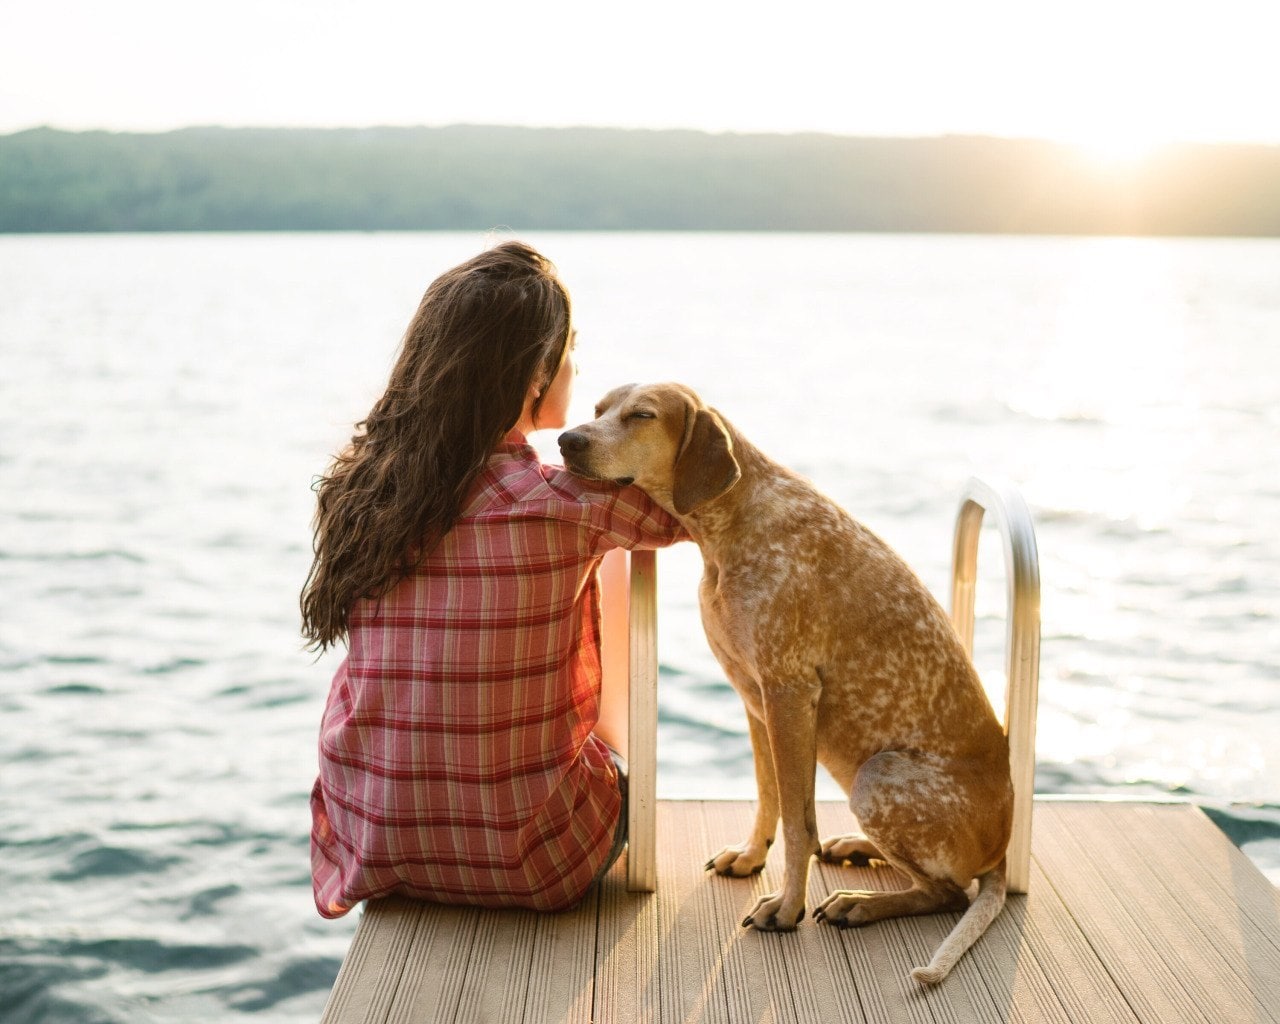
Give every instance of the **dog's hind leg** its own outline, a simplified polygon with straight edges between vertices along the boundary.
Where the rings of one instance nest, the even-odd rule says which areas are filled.
[[[885,862],[885,856],[865,835],[857,834],[830,837],[822,842],[819,857],[825,862],[838,865],[851,864],[855,866],[866,866],[873,860]]]
[[[966,892],[952,882],[940,882],[918,877],[910,889],[892,891],[838,890],[830,894],[816,910],[814,919],[827,922],[842,928],[857,927],[889,918],[965,910],[970,904]]]
[[[850,792],[850,807],[883,859],[908,877],[912,884],[903,891],[840,890],[832,893],[817,909],[817,918],[842,927],[858,926],[892,917],[937,913],[963,909],[969,904],[964,888],[970,878],[957,877],[954,845],[964,824],[957,819],[964,803],[958,798],[956,782],[945,759],[913,752],[887,751],[874,756],[860,768]]]

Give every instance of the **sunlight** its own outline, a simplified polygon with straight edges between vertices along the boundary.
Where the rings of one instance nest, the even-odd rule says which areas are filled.
[[[1120,173],[1134,170],[1153,155],[1156,150],[1166,143],[1153,137],[1122,130],[1075,137],[1067,141],[1086,163],[1102,171]]]

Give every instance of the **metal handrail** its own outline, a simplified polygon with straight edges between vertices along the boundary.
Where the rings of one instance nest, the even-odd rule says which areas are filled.
[[[1013,828],[1007,855],[1007,887],[1010,892],[1025,893],[1029,884],[1040,641],[1040,582],[1037,543],[1030,512],[1020,493],[1012,485],[993,486],[977,478],[969,478],[962,491],[954,535],[952,583],[952,621],[966,651],[972,657],[978,544],[984,513],[993,514],[1003,539],[1007,586],[1007,611],[1005,729],[1010,748],[1010,765],[1014,796]]]

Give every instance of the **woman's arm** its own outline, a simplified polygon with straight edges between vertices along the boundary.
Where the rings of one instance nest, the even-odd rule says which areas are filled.
[[[629,643],[628,633],[629,615],[629,573],[627,553],[621,549],[614,549],[605,556],[599,569],[601,589],[602,620],[601,625],[601,657],[602,681],[599,717],[595,731],[596,735],[624,757],[628,757]]]

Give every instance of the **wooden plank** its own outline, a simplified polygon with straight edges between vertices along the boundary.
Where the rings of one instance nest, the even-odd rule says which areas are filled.
[[[404,969],[423,909],[423,904],[407,900],[389,899],[365,904],[360,913],[359,923],[322,1015],[321,1024],[349,1024],[383,1021]]]
[[[894,1008],[892,1020],[915,1021],[944,1021],[950,1024],[982,1024],[999,1018],[992,1012],[989,998],[969,958],[962,958],[942,986],[922,986],[909,975],[912,968],[926,964],[960,915],[951,914],[889,920],[845,933],[848,942],[864,944],[871,966],[870,983],[878,987],[881,1001]],[[875,889],[897,889],[907,881],[889,869],[861,869],[871,874],[872,884],[848,886]]]
[[[852,1023],[858,1021],[875,1022],[900,1019],[893,1017],[879,985],[872,982],[867,971],[867,958],[857,955],[863,940],[854,933],[814,921],[811,925],[801,927],[801,953],[811,962],[823,964],[824,969],[810,976],[810,983],[823,1010],[822,1019]],[[817,906],[837,889],[892,887],[900,881],[895,872],[836,867],[814,859],[811,868],[806,921],[811,921]],[[852,832],[857,823],[844,802],[823,802],[816,805],[819,834],[822,838]]]
[[[661,880],[655,899],[658,921],[656,979],[658,990],[650,1005],[658,1012],[654,1020],[667,1024],[730,1024],[737,1019],[730,1014],[724,982],[724,950],[732,933],[718,908],[709,874],[703,868],[715,838],[709,836],[702,803],[662,802],[658,808],[659,837],[658,862]]]
[[[529,982],[523,1014],[515,1019],[542,1024],[591,1024],[593,1008],[596,940],[599,905],[599,886],[574,909],[561,913],[540,915],[532,946]]]
[[[1033,859],[1028,894],[1009,896],[1005,907],[979,942],[966,954],[988,990],[1001,1019],[1054,1022],[1082,1021],[1091,1024],[1135,1024],[1137,1019],[1076,924],[1072,916]]]
[[[658,902],[651,894],[630,892],[628,888],[626,857],[625,853],[600,886],[592,1020],[625,1023],[658,1021],[657,952]]]
[[[786,937],[743,928],[741,922],[761,895],[781,888],[781,847],[775,847],[762,873],[747,879],[730,878],[707,872],[705,883],[711,895],[714,920],[718,922],[717,951],[721,966],[724,1000],[731,1024],[744,1020],[771,1024],[794,1021],[795,1017],[779,940]],[[708,842],[704,855],[704,862],[724,847],[740,842],[749,834],[755,806],[747,803],[706,802],[703,806]]]
[[[382,997],[366,1016],[335,1016],[334,1023],[359,1020],[404,1024],[530,1019],[588,1023],[591,1018],[597,895],[593,893],[578,908],[558,915],[517,910],[501,911],[421,903],[403,969],[397,976],[366,971],[365,984],[382,988]],[[383,917],[383,907],[410,901],[382,900],[371,904],[373,918]]]
[[[1200,808],[1188,805],[1126,805],[1135,811],[1134,821],[1140,824],[1142,833],[1150,836],[1164,864],[1177,860],[1186,871],[1176,873],[1184,879],[1191,875],[1197,894],[1213,900],[1215,904],[1232,908],[1274,949],[1280,950],[1280,889],[1270,883],[1252,862],[1208,817]],[[1122,807],[1116,811],[1121,823],[1126,818]]]
[[[458,1001],[456,1015],[449,1019],[462,1024],[488,1024],[493,1021],[520,1021],[530,983],[534,939],[542,916],[530,911],[475,910],[477,924]]]
[[[901,958],[895,963],[895,952],[899,952],[900,937],[877,925],[868,928],[843,930],[824,925],[814,924],[822,929],[827,942],[838,942],[852,986],[857,995],[860,1012],[868,1021],[932,1021],[932,1014],[914,1000],[920,987],[906,976],[911,965]],[[815,879],[811,884],[813,906],[837,889],[890,890],[903,886],[906,880],[890,867],[841,867],[815,862],[813,868]],[[840,805],[837,810],[818,805],[820,835],[825,837],[852,832],[856,823],[846,806]]]
[[[832,926],[814,920],[814,910],[833,888],[848,887],[849,877],[841,877],[837,885],[831,884],[828,874],[846,875],[840,869],[828,866],[815,859],[811,862],[805,918],[793,934],[782,936],[779,945],[786,967],[796,1019],[801,1022],[822,1020],[825,1024],[866,1024],[877,1019],[866,1014],[844,947],[853,937]],[[780,867],[785,850],[785,842],[773,854]],[[851,818],[846,808],[844,812],[846,831]]]
[[[826,948],[838,947],[840,960],[836,962],[834,953],[829,954],[837,970],[843,965],[848,988],[836,984],[837,992],[852,1013],[852,1002],[847,991],[856,1002],[858,1016],[870,1022],[889,1021],[912,1021],[913,1017],[905,999],[906,987],[892,982],[887,985],[877,974],[877,943],[885,940],[871,935],[868,930],[845,930],[816,923],[814,927]],[[902,878],[891,869],[838,867],[814,861],[810,886],[810,911],[836,889],[892,889],[902,884]],[[824,837],[852,832],[853,820],[847,809],[841,805],[842,815],[835,821],[831,811],[818,805],[819,834]]]
[[[1197,812],[1189,807],[1066,804],[1054,808],[1072,839],[1082,846],[1106,852],[1122,865],[1111,883],[1122,899],[1143,910],[1158,941],[1153,941],[1204,1013],[1225,1012],[1231,1021],[1279,1021],[1275,1010],[1280,1007],[1280,952],[1266,940],[1266,935],[1221,899],[1205,898],[1204,869],[1170,853],[1167,843],[1153,842],[1151,833],[1159,829],[1158,818],[1167,826],[1177,817],[1188,823]]]
[[[1113,842],[1096,847],[1076,840],[1075,831],[1085,825],[1088,813],[1098,814],[1096,806],[1063,804],[1054,808],[1054,814],[1041,814],[1036,856],[1050,883],[1070,907],[1080,927],[1140,1020],[1147,1022],[1249,1020],[1222,1016],[1224,1009],[1195,973],[1200,965],[1188,961],[1177,946],[1198,940],[1173,928],[1156,896],[1135,881],[1143,876],[1143,866]],[[1106,867],[1092,860],[1105,849]]]
[[[385,1017],[387,1024],[435,1024],[454,1020],[471,958],[478,917],[474,910],[428,904],[423,907],[404,968]]]

